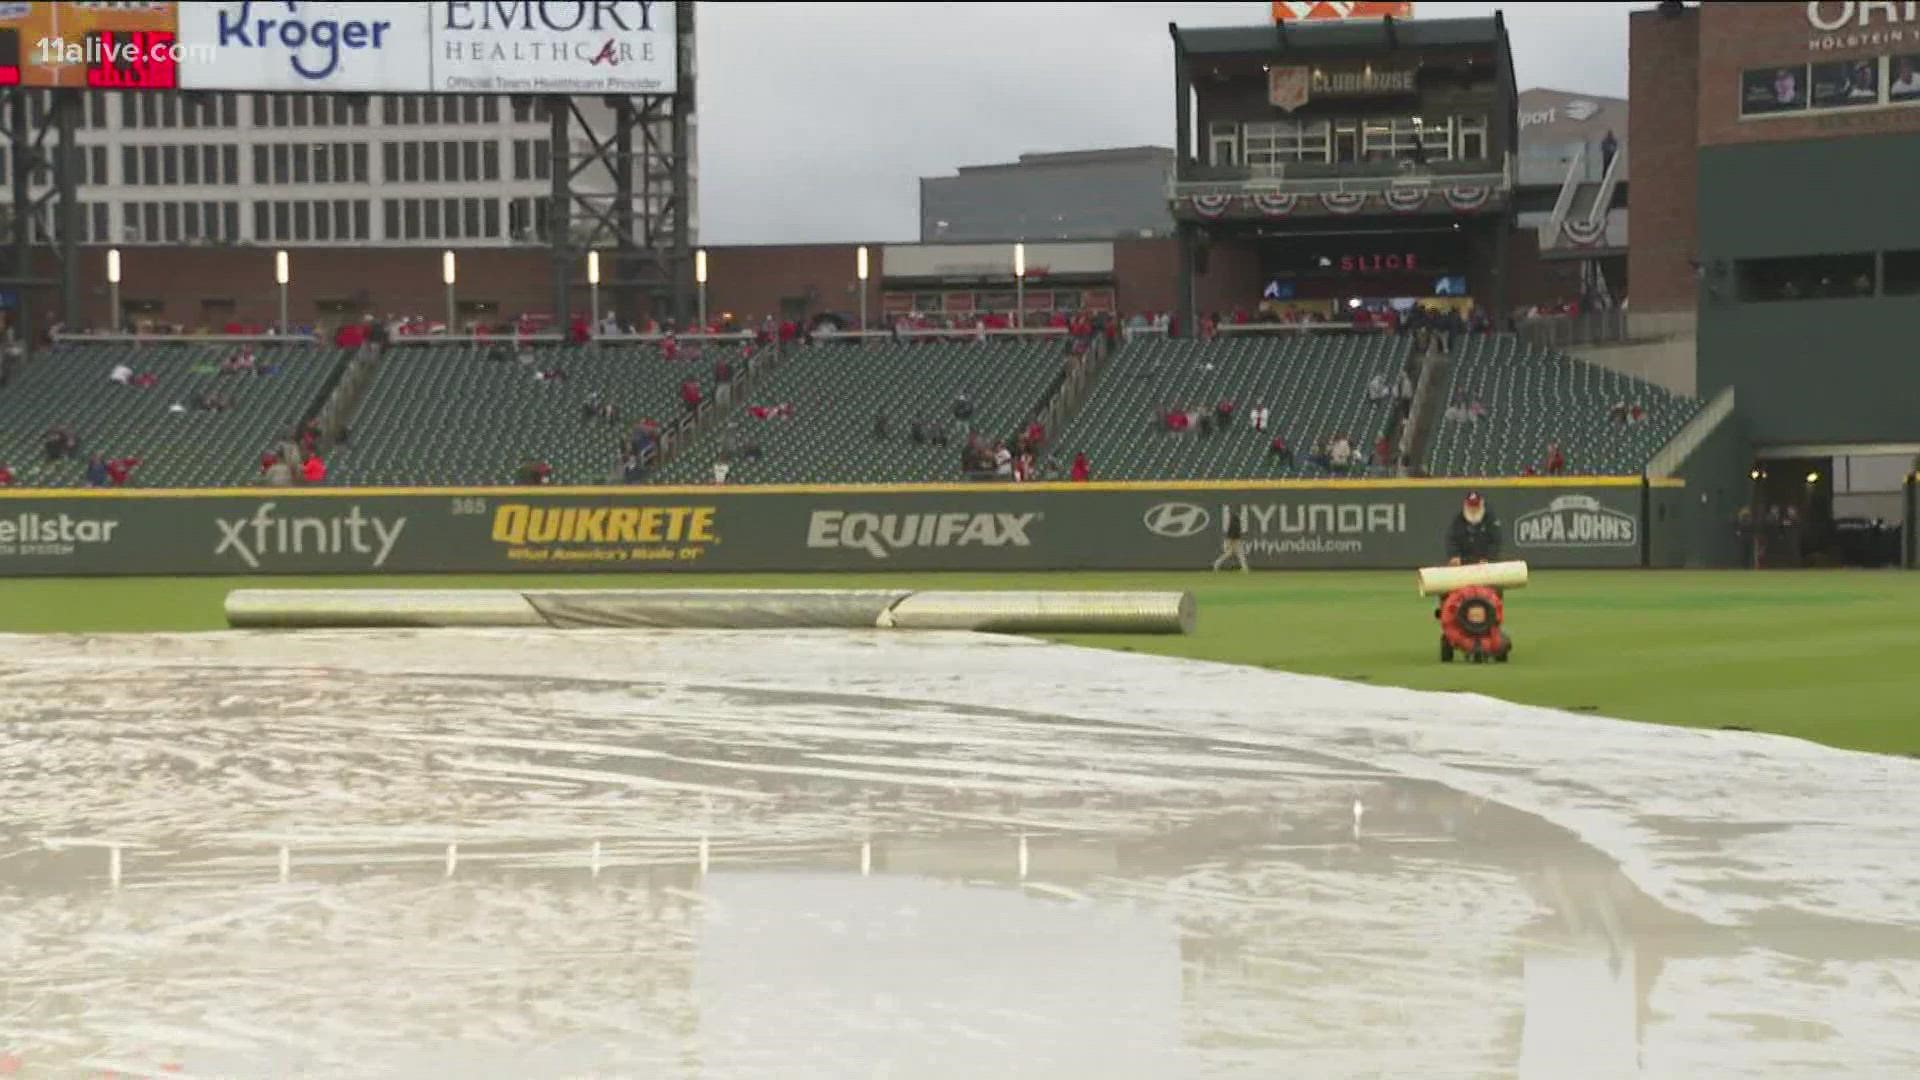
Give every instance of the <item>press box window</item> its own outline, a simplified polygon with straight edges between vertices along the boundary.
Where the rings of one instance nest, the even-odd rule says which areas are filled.
[[[1883,296],[1911,296],[1920,295],[1920,251],[1909,250],[1885,253],[1883,261],[1884,272]]]
[[[1736,264],[1738,296],[1742,302],[1770,302],[1871,297],[1874,293],[1875,263],[1873,254],[1843,254],[1743,260]]]

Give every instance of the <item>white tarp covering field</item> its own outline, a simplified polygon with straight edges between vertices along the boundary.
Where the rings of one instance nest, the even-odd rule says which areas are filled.
[[[1840,752],[1783,738],[1638,725],[1449,696],[963,634],[509,631],[0,637],[0,1075],[813,1077],[1920,1076],[1920,761]]]

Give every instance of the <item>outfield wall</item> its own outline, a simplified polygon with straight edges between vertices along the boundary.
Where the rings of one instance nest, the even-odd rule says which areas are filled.
[[[1263,569],[1408,568],[1442,561],[1444,533],[1468,490],[1481,490],[1505,526],[1508,554],[1543,567],[1630,567],[1648,564],[1647,489],[1640,478],[1583,478],[1578,480],[1358,481],[1189,484],[1071,484],[720,488],[696,487],[76,491],[0,493],[0,575],[258,574],[567,571],[836,571],[1166,569],[1206,567],[1218,552],[1226,512],[1245,513],[1250,563]]]

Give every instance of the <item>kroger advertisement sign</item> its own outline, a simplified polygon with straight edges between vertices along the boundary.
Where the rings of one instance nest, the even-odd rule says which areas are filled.
[[[228,90],[495,93],[671,93],[677,89],[676,11],[671,0],[456,0],[430,3],[327,3],[281,2],[199,3],[181,5],[178,36],[192,62],[182,66],[179,82],[183,88]]]

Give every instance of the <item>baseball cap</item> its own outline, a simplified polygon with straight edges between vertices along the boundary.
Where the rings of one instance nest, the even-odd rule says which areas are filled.
[[[1464,505],[1469,508],[1477,509],[1483,506],[1484,501],[1481,495],[1476,491],[1467,494],[1464,501]]]

